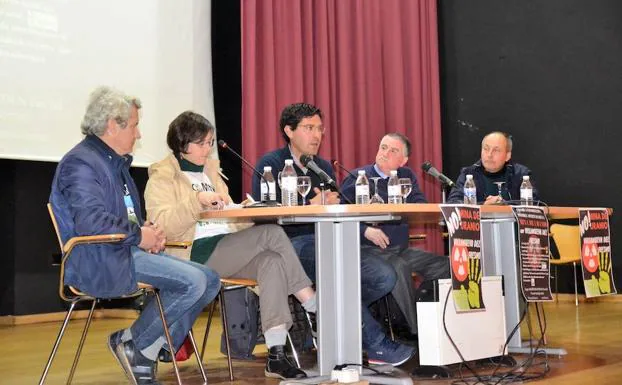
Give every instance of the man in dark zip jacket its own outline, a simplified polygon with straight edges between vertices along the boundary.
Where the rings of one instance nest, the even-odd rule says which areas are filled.
[[[451,191],[447,200],[448,203],[464,203],[464,184],[466,180],[466,175],[472,175],[476,185],[477,199],[478,204],[497,204],[505,202],[516,203],[520,200],[520,187],[524,176],[530,176],[530,181],[533,187],[533,198],[535,202],[539,199],[537,190],[530,171],[526,166],[516,163],[511,160],[512,147],[513,145],[511,136],[506,133],[495,131],[486,135],[482,141],[481,154],[481,159],[472,165],[462,168],[454,186]],[[497,183],[501,183],[501,196]]]

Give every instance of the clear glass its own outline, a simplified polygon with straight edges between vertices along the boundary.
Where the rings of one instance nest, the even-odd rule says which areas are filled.
[[[306,197],[309,192],[310,192],[311,186],[311,178],[308,176],[298,176],[297,179],[297,189],[298,193],[302,196],[303,200],[302,206],[306,205]]]
[[[401,193],[403,199],[403,203],[406,203],[406,200],[412,190],[412,182],[410,178],[399,178],[399,182]]]
[[[498,203],[501,204],[501,203],[505,203],[505,201],[502,194],[503,186],[506,183],[502,181],[498,181],[500,182],[492,182],[497,186],[498,190],[498,195],[500,199]]]
[[[380,177],[370,177],[369,179],[373,180],[374,182],[374,194],[370,200],[370,204],[384,204],[385,202],[382,197],[378,194],[378,180],[382,178]]]

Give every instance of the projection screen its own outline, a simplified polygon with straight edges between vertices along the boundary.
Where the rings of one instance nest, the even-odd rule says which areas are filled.
[[[214,123],[211,57],[211,0],[0,0],[0,158],[56,161],[82,138],[80,125],[89,93],[98,85],[111,85],[140,98],[143,103],[140,125],[142,136],[135,149],[135,165],[146,166],[168,154],[165,137],[169,122],[182,111],[191,110],[202,114]]]

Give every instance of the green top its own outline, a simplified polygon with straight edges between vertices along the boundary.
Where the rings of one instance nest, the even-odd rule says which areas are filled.
[[[200,263],[205,265],[219,242],[227,233],[198,239],[193,241],[190,259],[195,262]],[[178,158],[179,164],[182,171],[193,172],[203,172],[203,165],[199,166],[183,158]]]

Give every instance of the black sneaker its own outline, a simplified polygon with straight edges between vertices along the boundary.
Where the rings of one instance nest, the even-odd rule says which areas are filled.
[[[118,342],[113,352],[118,361],[122,366],[131,382],[136,385],[159,385],[156,379],[157,373],[157,361],[153,361],[142,355],[142,354],[135,346],[132,340],[125,342]],[[109,346],[112,350],[112,345],[114,342],[114,333],[109,339]]]
[[[285,345],[277,345],[279,346],[274,346],[269,349],[269,354],[264,373],[266,377],[275,378],[279,378],[284,380],[289,379],[301,379],[307,377],[306,373],[295,366],[288,358],[285,353]]]
[[[109,349],[123,369],[126,376],[130,379],[133,384],[135,384],[131,370],[131,368],[126,356],[122,354],[117,354],[117,348],[123,344],[122,337],[124,330],[118,330],[110,335],[108,338],[108,345]]]
[[[171,363],[172,361],[172,356],[170,352],[167,349],[163,348],[162,348],[159,353],[158,355],[158,359],[160,362]]]

